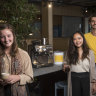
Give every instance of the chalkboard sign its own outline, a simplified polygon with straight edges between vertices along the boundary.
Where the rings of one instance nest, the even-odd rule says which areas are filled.
[[[72,16],[62,16],[62,37],[68,37],[73,36],[71,35],[77,31],[82,31],[82,17]]]

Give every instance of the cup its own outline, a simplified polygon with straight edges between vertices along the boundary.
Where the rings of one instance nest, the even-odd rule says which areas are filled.
[[[69,72],[70,70],[70,65],[66,64],[64,64],[65,68],[65,72]]]
[[[2,79],[6,80],[9,76],[9,73],[1,73],[1,75]]]
[[[7,79],[10,73],[9,72],[9,65],[7,64],[1,64],[1,78],[5,80],[6,79]],[[5,60],[4,63],[6,63]]]
[[[70,70],[69,66],[65,68],[65,72],[69,72]]]

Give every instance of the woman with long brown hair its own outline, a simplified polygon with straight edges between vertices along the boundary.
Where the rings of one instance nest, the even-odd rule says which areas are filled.
[[[29,56],[28,53],[20,48],[18,48],[16,41],[16,37],[15,35],[13,26],[12,26],[9,24],[3,23],[5,24],[0,24],[0,96],[29,96],[28,91],[26,85],[27,83],[31,83],[33,80],[33,73],[31,61]]]
[[[95,83],[96,81],[95,63],[95,59],[94,56],[93,51],[89,50],[89,49],[86,43],[83,33],[79,32],[75,32],[77,33],[74,33],[72,37],[70,38],[68,51],[67,52],[67,58],[68,56],[67,64],[69,65],[65,65],[64,63],[64,70],[65,72],[66,68],[70,68],[70,70],[68,76],[68,96],[92,96],[92,92],[93,94],[96,90],[96,89],[92,88],[95,86],[92,86],[93,82]]]

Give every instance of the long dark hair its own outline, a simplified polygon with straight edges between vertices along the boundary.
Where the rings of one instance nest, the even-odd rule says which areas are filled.
[[[79,54],[77,50],[77,47],[74,45],[73,40],[74,35],[78,33],[79,34],[82,36],[83,40],[82,50],[83,50],[82,56],[82,60],[85,60],[83,59],[88,58],[89,52],[89,47],[87,45],[86,41],[82,32],[77,32],[75,33],[74,33],[70,39],[69,43],[69,47],[67,53],[68,58],[69,60],[69,64],[76,64],[78,61]]]
[[[18,51],[18,46],[17,45],[16,38],[13,26],[9,24],[5,23],[1,23],[3,24],[0,24],[0,32],[5,29],[8,29],[12,32],[13,36],[13,41],[12,48],[10,54],[10,55],[14,57]],[[0,56],[5,54],[4,49],[5,49],[1,42],[0,43]]]

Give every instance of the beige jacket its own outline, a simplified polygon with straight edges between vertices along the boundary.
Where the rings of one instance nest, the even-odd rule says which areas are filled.
[[[92,95],[92,90],[91,92],[92,86],[92,82],[91,84],[92,80],[96,80],[96,74],[95,63],[95,59],[94,54],[92,50],[89,51],[90,65],[90,96],[94,96],[96,95]],[[71,77],[71,70],[68,74],[68,96],[72,96],[72,90]]]
[[[20,77],[20,85],[25,85],[27,83],[32,83],[33,79],[33,72],[32,67],[31,60],[27,52],[19,48],[19,50],[21,57],[22,61],[21,59],[22,63],[23,67],[22,66],[23,72],[23,73],[19,75]],[[4,96],[4,94],[2,86],[0,86],[0,96]],[[11,63],[11,56],[9,59]],[[8,61],[7,59],[6,63]],[[11,65],[7,66],[10,67],[10,66]]]
[[[27,83],[32,83],[33,79],[33,73],[31,60],[27,52],[19,48],[19,51],[21,56],[23,68],[23,72],[20,76],[19,74],[20,78],[20,85],[23,85]]]
[[[21,62],[23,67],[22,68],[22,72],[23,70],[22,74],[18,75],[20,76],[20,85],[25,85],[27,83],[32,83],[33,79],[33,72],[32,67],[31,60],[27,52],[19,48],[19,50],[18,48],[20,55],[21,59],[20,63]],[[6,54],[3,58],[5,63],[6,68],[5,66],[6,72],[10,69],[10,72],[7,72],[11,74],[11,56],[6,56]]]

